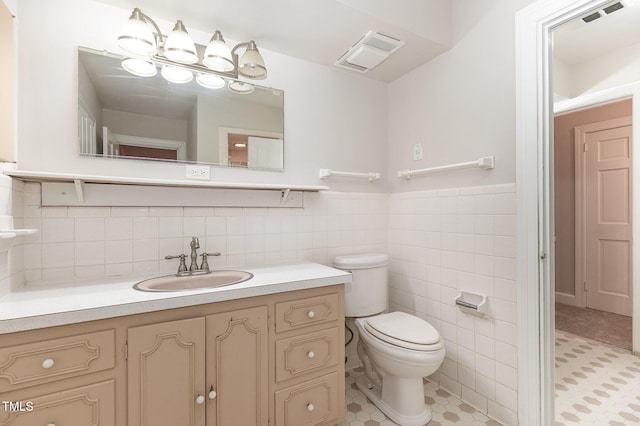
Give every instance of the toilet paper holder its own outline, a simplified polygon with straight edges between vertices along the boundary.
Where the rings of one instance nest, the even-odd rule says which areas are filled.
[[[483,317],[487,317],[488,307],[488,299],[486,295],[477,294],[469,292],[464,291],[460,291],[458,295],[455,300],[455,304],[464,312]]]

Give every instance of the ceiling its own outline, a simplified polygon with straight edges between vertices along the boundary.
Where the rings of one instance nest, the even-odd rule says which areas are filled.
[[[228,40],[256,40],[258,47],[331,67],[352,46],[371,30],[402,40],[406,44],[377,67],[364,74],[338,68],[343,71],[386,82],[392,81],[441,54],[451,47],[451,11],[450,0],[402,0],[401,7],[395,2],[383,0],[181,0],[96,0],[125,10],[124,17],[136,6],[156,21],[162,20],[171,23],[180,18],[189,29],[200,30],[209,35],[219,28]],[[554,56],[568,65],[573,65],[640,42],[640,3],[633,7],[626,7],[587,24],[578,19],[563,25],[554,31]],[[171,29],[170,23],[160,27],[166,36]],[[625,0],[626,4],[640,0]]]
[[[632,7],[626,7],[604,16],[589,23],[585,23],[579,18],[562,25],[553,32],[554,57],[558,59],[567,65],[575,65],[596,58],[613,51],[640,43],[640,2],[636,0]]]
[[[123,23],[135,6],[156,21],[162,20],[172,23],[181,18],[188,29],[197,29],[211,35],[218,28],[228,40],[244,41],[254,39],[258,47],[316,63],[331,66],[353,45],[357,43],[368,31],[373,30],[405,42],[404,46],[377,67],[364,74],[346,70],[344,71],[386,82],[392,81],[430,60],[450,48],[450,0],[402,0],[402,7],[398,7],[398,3],[384,0],[204,0],[96,0],[101,2],[125,9]],[[159,25],[164,34],[168,34],[172,27]]]

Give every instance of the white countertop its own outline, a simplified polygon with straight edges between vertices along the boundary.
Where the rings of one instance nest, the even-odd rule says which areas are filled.
[[[0,334],[15,332],[156,311],[284,292],[332,285],[351,282],[351,273],[311,262],[295,262],[252,268],[238,268],[254,275],[250,280],[232,285],[208,289],[168,292],[153,292],[139,291],[132,288],[133,284],[153,276],[143,276],[92,281],[85,281],[28,285],[24,289],[10,293],[0,299]]]

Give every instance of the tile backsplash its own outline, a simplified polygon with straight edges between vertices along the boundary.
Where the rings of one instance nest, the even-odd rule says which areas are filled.
[[[13,199],[4,209],[11,212],[22,227],[40,229],[39,234],[21,237],[9,245],[0,260],[0,296],[18,283],[46,285],[50,281],[92,279],[147,273],[174,273],[179,261],[163,259],[165,255],[188,254],[191,236],[199,237],[202,251],[223,253],[209,260],[213,267],[232,267],[298,260],[330,264],[334,256],[362,252],[389,252],[390,309],[409,312],[429,321],[445,339],[447,355],[442,367],[430,379],[462,400],[505,424],[517,424],[516,198],[514,184],[389,194],[342,192],[308,192],[304,194],[304,208],[138,207],[41,207],[40,184],[15,182],[10,187]],[[461,312],[453,302],[461,289],[489,296],[489,316],[480,318]],[[353,362],[355,349],[351,348],[350,356]],[[8,185],[0,183],[0,193]]]
[[[459,398],[505,424],[517,424],[517,353],[516,254],[516,209],[515,184],[391,194],[389,201],[390,310],[406,311],[427,320],[438,329],[445,340],[447,354],[440,371],[430,378]],[[454,303],[460,289],[489,296],[490,311],[486,319],[461,312]]]
[[[24,186],[24,226],[40,229],[39,235],[24,237],[24,262],[26,283],[111,277],[143,273],[172,273],[177,270],[178,260],[164,260],[165,255],[189,254],[189,243],[193,235],[199,238],[202,251],[223,253],[220,257],[210,258],[212,267],[226,267],[246,265],[259,265],[290,260],[306,260],[329,264],[336,255],[369,251],[386,251],[387,233],[387,194],[322,192],[318,193],[304,193],[304,208],[134,207],[42,207],[40,201],[40,184],[27,182]]]

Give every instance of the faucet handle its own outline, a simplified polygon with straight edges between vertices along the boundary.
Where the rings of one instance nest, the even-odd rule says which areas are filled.
[[[186,263],[185,258],[186,260],[186,256],[185,254],[181,254],[179,255],[169,255],[165,256],[165,259],[169,260],[170,259],[176,259],[176,258],[180,259],[179,267],[178,270],[178,274],[182,273],[187,271]]]
[[[206,252],[201,254],[202,258],[202,263],[200,269],[208,271],[210,270],[210,268],[207,260],[208,256],[220,256],[221,254],[220,252],[208,253]]]

